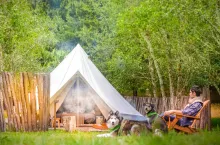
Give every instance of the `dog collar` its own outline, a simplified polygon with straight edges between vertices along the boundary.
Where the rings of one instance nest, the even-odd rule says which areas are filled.
[[[149,117],[153,115],[159,115],[155,112],[153,112],[148,114],[147,113],[147,117]]]
[[[119,123],[118,125],[111,129],[110,130],[111,132],[114,131],[118,130],[120,127]]]

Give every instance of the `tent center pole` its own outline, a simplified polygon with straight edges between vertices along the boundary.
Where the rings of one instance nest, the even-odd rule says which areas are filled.
[[[54,125],[54,130],[56,130],[56,105],[59,101],[60,100],[55,100],[54,103],[54,123],[53,121]]]

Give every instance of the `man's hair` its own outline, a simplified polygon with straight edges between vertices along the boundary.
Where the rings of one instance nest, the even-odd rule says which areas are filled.
[[[191,91],[196,93],[196,96],[200,96],[201,92],[201,90],[199,86],[195,85],[193,86],[192,86],[190,90],[191,90]]]

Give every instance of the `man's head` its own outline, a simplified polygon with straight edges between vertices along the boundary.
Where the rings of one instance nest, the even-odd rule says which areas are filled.
[[[191,87],[190,92],[190,97],[195,97],[195,96],[199,97],[201,93],[201,90],[199,86],[195,85]]]

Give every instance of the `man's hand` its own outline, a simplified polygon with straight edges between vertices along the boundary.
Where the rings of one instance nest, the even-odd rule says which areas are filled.
[[[173,113],[173,110],[168,110],[170,111],[166,111],[165,110],[164,115],[167,116]]]

